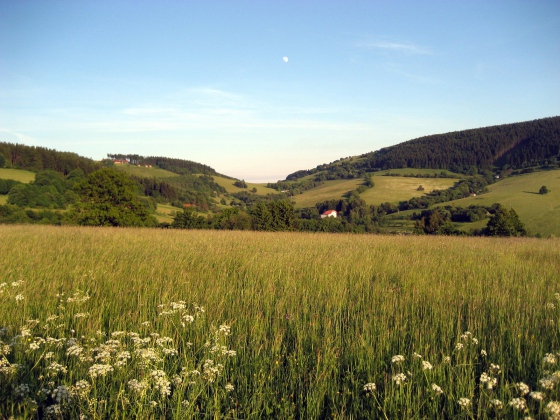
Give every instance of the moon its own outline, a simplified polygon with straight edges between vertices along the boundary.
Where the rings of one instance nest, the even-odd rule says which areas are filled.
[[[286,63],[289,61],[289,60],[287,56],[285,56],[281,59]]]

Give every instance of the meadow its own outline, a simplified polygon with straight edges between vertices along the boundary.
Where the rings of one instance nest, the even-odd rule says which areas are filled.
[[[451,203],[443,203],[439,206],[452,204],[458,207],[467,207],[471,205],[489,206],[495,203],[500,203],[508,208],[512,208],[518,213],[519,217],[531,234],[540,234],[545,237],[551,235],[560,236],[560,198],[560,170],[550,170],[508,177],[488,186],[489,192],[475,197],[470,197],[459,200],[455,200]],[[539,190],[544,184],[551,191],[544,195],[538,194]],[[469,229],[473,227],[477,228],[482,227],[479,221],[475,224],[467,224]]]
[[[3,168],[0,168],[0,179],[11,179],[25,183],[29,183],[34,181],[36,173],[32,172],[23,170]]]
[[[274,418],[485,419],[551,419],[560,417],[560,283],[560,240],[350,235],[25,226],[0,226],[0,418],[27,418],[150,419],[217,418],[248,419]]]
[[[454,185],[459,179],[447,178],[424,178],[404,177],[382,176],[374,176],[375,186],[363,192],[360,196],[367,204],[371,204],[378,205],[387,202],[397,204],[401,201],[424,195],[436,189],[447,189]],[[363,177],[358,179],[338,180],[327,181],[323,184],[315,188],[306,191],[302,194],[291,197],[297,208],[312,207],[317,203],[327,200],[341,199],[346,197],[353,190],[354,190],[364,183]],[[421,191],[417,190],[421,184],[425,190]],[[413,171],[423,171],[414,169]]]

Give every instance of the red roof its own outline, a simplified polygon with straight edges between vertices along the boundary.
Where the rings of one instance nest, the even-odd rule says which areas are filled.
[[[322,214],[324,215],[337,214],[336,210],[328,210],[323,213]]]

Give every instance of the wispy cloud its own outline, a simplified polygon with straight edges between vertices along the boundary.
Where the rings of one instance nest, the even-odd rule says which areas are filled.
[[[410,43],[403,43],[384,41],[367,41],[358,43],[355,45],[362,48],[371,49],[377,49],[396,52],[411,55],[429,55],[434,54],[430,48]]]

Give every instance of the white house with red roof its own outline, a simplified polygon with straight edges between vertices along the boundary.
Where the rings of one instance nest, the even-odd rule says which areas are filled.
[[[338,213],[337,212],[336,210],[327,210],[321,214],[321,218],[333,217],[336,218]]]

